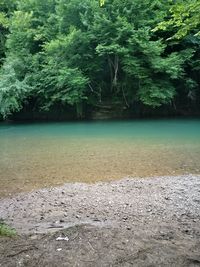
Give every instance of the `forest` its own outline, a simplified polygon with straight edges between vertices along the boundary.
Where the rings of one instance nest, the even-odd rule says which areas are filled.
[[[0,119],[33,117],[46,118],[51,114],[65,114],[67,118],[81,119],[91,118],[93,114],[103,110],[116,116],[145,116],[149,114],[166,115],[200,115],[200,2],[196,0],[179,0],[175,1],[151,0],[100,0],[0,0]]]

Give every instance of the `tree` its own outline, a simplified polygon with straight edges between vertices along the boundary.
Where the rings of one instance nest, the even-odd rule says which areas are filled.
[[[5,45],[7,36],[9,32],[9,20],[12,13],[16,6],[16,2],[15,0],[11,1],[12,0],[5,1],[7,0],[1,0],[0,5],[0,66],[1,66],[5,57],[5,53],[6,49]]]
[[[169,14],[167,14],[166,18],[157,25],[153,30],[153,31],[162,30],[166,30],[170,28],[173,28],[175,32],[169,39],[180,39],[185,37],[189,34],[193,34],[196,36],[200,36],[200,29],[199,31],[200,23],[200,2],[197,0],[180,0],[174,2],[176,3],[172,3],[175,1],[171,1],[171,6],[169,10]]]
[[[25,97],[30,88],[27,84],[25,79],[21,81],[18,79],[12,63],[6,63],[2,69],[0,75],[0,114],[5,118],[14,112],[18,111],[22,108],[22,104]]]
[[[11,96],[16,95],[15,105],[13,105],[13,98],[6,94],[0,99],[0,106],[7,100],[7,108],[0,112],[4,116],[11,114],[26,105],[35,110],[49,110],[57,106],[72,107],[78,117],[84,117],[84,107],[92,109],[106,102],[136,111],[137,106],[154,108],[166,105],[175,108],[179,105],[195,106],[190,101],[195,98],[198,103],[200,97],[198,92],[199,76],[198,62],[199,48],[199,41],[197,32],[198,26],[197,22],[191,23],[188,19],[195,21],[198,15],[194,8],[198,8],[197,2],[193,0],[184,7],[181,0],[174,4],[168,1],[154,0],[128,0],[124,1],[118,0],[109,0],[105,1],[89,0],[82,1],[76,0],[17,0],[14,6],[11,5],[12,1],[4,2],[0,18],[0,26],[3,30],[3,37],[1,57],[2,64],[1,81],[1,88],[8,88]],[[172,39],[187,22],[190,26],[190,30],[178,40]],[[183,15],[182,25],[178,21],[177,6],[189,10],[189,15]],[[171,16],[163,22],[168,13],[170,7]],[[165,23],[165,31],[157,30],[163,28]],[[8,73],[4,70],[10,65]],[[14,86],[12,90],[10,80]],[[9,80],[7,74],[12,76]]]

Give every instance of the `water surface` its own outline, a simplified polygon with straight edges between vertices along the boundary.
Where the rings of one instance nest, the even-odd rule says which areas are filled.
[[[191,173],[196,174],[200,174],[200,120],[143,120],[139,121],[107,122],[42,123],[32,124],[9,124],[4,123],[0,124],[0,196],[6,195],[10,193],[25,191],[41,187],[61,184],[67,182],[87,182],[106,181],[121,178],[127,176],[141,176],[174,175]]]

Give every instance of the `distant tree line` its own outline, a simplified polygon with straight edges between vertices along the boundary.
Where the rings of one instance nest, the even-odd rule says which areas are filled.
[[[100,0],[6,0],[0,0],[0,118],[6,118],[28,107],[36,111],[49,111],[58,106],[69,107],[69,112],[74,112],[78,118],[84,117],[87,109],[92,110],[106,103],[136,112],[146,107],[155,110],[161,107],[168,107],[177,112],[181,110],[186,113],[200,113],[200,2],[196,0],[180,0],[174,1],[152,0]]]

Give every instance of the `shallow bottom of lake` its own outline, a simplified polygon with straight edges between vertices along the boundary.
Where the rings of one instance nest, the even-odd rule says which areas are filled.
[[[99,122],[61,123],[50,123],[20,124],[4,123],[0,124],[0,196],[4,196],[18,192],[31,190],[37,188],[49,186],[54,186],[69,182],[87,182],[91,183],[99,181],[107,181],[115,179],[119,179],[127,176],[138,177],[188,174],[186,173],[200,174],[200,120],[143,120],[141,121]]]

